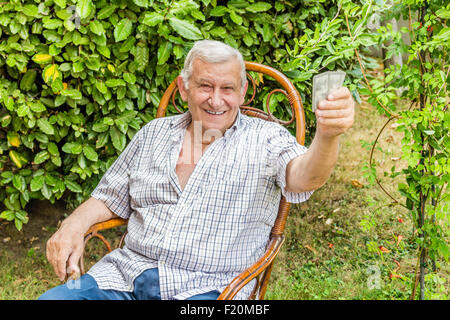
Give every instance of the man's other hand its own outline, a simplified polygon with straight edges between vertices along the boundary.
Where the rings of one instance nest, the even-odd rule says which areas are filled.
[[[333,138],[338,136],[348,130],[353,125],[355,110],[355,103],[349,90],[345,87],[341,87],[341,88],[331,91],[326,100],[320,101],[315,112],[317,121],[317,132],[323,137]]]
[[[46,250],[47,259],[53,267],[58,278],[62,281],[64,281],[68,269],[73,270],[77,268],[83,250],[84,234],[79,226],[73,222],[68,221],[64,221],[59,230],[48,240]]]

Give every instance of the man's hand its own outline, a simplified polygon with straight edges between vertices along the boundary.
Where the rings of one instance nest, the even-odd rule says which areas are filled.
[[[67,270],[76,270],[83,251],[84,233],[80,224],[79,224],[74,220],[65,220],[58,231],[48,240],[46,249],[47,259],[53,267],[58,277],[62,282],[65,279]]]
[[[93,224],[117,217],[102,201],[91,197],[77,208],[74,211],[68,218],[64,220],[59,229],[47,242],[46,252],[47,258],[53,267],[59,279],[63,281],[69,271],[74,271],[78,270],[78,264],[84,249],[84,235]]]
[[[326,99],[319,102],[315,112],[317,121],[317,134],[324,138],[331,138],[336,137],[348,130],[352,125],[354,121],[354,116],[355,112],[354,107],[355,103],[350,92],[346,87],[342,87],[331,92]]]
[[[344,87],[331,91],[326,100],[320,101],[316,110],[317,126],[316,134],[307,152],[291,161],[286,168],[286,190],[296,192],[315,190],[321,187],[326,182],[335,166],[338,157],[339,135],[347,131],[352,125],[354,121],[354,101],[348,89]]]

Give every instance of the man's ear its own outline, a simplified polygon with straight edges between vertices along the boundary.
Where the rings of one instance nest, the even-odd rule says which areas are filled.
[[[247,93],[248,87],[248,80],[245,84],[243,90],[242,88],[241,97],[240,105],[243,105],[245,101],[246,91]]]
[[[180,76],[178,76],[177,79],[177,84],[180,95],[183,101],[187,101],[187,90],[184,85],[184,81],[182,77]]]

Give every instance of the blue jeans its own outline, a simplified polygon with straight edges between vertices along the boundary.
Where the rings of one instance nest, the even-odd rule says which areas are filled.
[[[160,292],[158,268],[153,268],[145,271],[134,280],[134,292],[129,292],[113,290],[103,290],[99,288],[94,278],[88,274],[83,275],[79,280],[75,281],[71,280],[62,285],[52,288],[39,297],[38,300],[161,300]],[[221,293],[217,291],[211,291],[206,293],[195,295],[186,300],[216,300]]]

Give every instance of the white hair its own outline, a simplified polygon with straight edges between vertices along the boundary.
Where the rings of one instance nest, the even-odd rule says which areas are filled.
[[[196,59],[200,59],[205,62],[210,63],[228,62],[232,59],[237,59],[237,60],[241,67],[241,91],[244,88],[247,81],[245,63],[242,54],[236,49],[222,42],[213,40],[201,40],[194,43],[194,45],[189,52],[185,60],[184,66],[180,74],[187,90],[189,86],[189,80],[192,74],[193,63]]]

